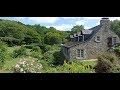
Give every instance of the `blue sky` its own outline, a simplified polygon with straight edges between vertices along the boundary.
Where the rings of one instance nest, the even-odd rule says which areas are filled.
[[[41,26],[45,26],[49,28],[50,27],[54,27],[59,30],[65,30],[63,31],[67,30],[71,30],[72,27],[76,25],[84,25],[85,29],[88,29],[97,25],[99,25],[100,19],[103,17],[0,17],[0,19],[4,19],[11,20],[19,21],[25,24],[33,25],[36,24],[40,24]],[[120,17],[109,17],[110,20],[116,20],[116,19],[120,20]]]

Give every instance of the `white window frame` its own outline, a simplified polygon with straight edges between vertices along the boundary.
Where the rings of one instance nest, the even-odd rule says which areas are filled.
[[[117,37],[112,37],[112,45],[116,44],[117,42]],[[116,39],[114,39],[114,38],[115,38]],[[115,43],[114,41],[115,40]]]
[[[85,50],[83,49],[77,49],[77,55],[76,53],[77,57],[75,58],[79,59],[83,59],[85,56]],[[83,53],[83,57],[82,55]],[[81,52],[82,52],[82,53],[81,54]]]
[[[99,36],[96,36],[95,39],[96,42],[100,42],[101,41],[101,37]],[[98,38],[99,37],[99,41]]]

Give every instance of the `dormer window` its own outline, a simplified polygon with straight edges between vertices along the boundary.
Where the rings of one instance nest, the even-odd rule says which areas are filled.
[[[96,42],[100,42],[100,36],[96,36],[95,40]]]

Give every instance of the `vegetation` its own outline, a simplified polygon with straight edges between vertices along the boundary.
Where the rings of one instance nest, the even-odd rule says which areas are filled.
[[[82,25],[75,25],[77,26],[73,26],[72,30],[71,28],[72,33],[76,33],[82,31],[80,30],[84,30],[84,26]]]
[[[65,43],[69,41],[69,35],[80,31],[83,30],[84,30],[84,26],[80,25],[72,26],[74,27],[70,30],[72,31],[63,31],[57,30],[53,27],[47,28],[45,26],[37,25],[26,25],[20,22],[15,21],[5,20],[1,19],[0,22],[0,68],[1,68],[0,72],[6,73],[4,72],[15,73],[30,73],[34,72],[51,73],[86,73],[105,72],[110,72],[114,73],[115,72],[119,72],[120,70],[119,62],[116,61],[118,61],[116,57],[112,56],[107,56],[107,54],[103,55],[98,58],[98,62],[94,61],[76,61],[66,62],[65,58],[61,50],[61,49],[60,45]],[[111,27],[120,37],[120,21],[116,20],[111,22]],[[119,47],[117,47],[113,50],[119,54],[120,52],[120,51]],[[41,67],[38,71],[38,67],[34,67],[40,65],[41,65]],[[96,68],[93,67],[97,66],[96,67]],[[24,61],[24,65],[23,63]]]
[[[7,58],[7,51],[6,46],[7,48],[6,44],[5,44],[1,42],[0,43],[0,67],[1,69],[4,65]]]
[[[22,56],[26,56],[26,48],[22,47],[20,49],[16,50],[13,51],[13,57],[15,58],[19,56],[19,57]]]
[[[116,53],[116,55],[117,53],[119,57],[120,55],[120,46],[116,47],[115,46],[114,50]]]
[[[120,62],[117,56],[113,53],[105,53],[103,54],[98,57],[98,61],[96,66],[95,67],[95,72],[98,73],[113,73],[120,72]]]
[[[35,60],[19,60],[21,61],[17,63],[13,68],[14,73],[41,73],[42,66],[43,65],[39,63]]]
[[[118,20],[113,20],[115,21],[111,21],[111,27],[114,31],[115,33],[119,35],[120,38],[120,21]]]

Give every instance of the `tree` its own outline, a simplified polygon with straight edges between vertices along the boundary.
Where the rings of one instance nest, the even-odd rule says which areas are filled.
[[[34,43],[38,43],[41,44],[42,42],[41,41],[41,37],[36,31],[32,30],[28,30],[25,36],[25,37],[24,41],[28,44]]]
[[[72,33],[74,33],[78,32],[82,30],[84,30],[84,26],[82,25],[75,25],[77,26],[73,26],[72,30],[71,28]]]
[[[118,35],[119,35],[120,38],[120,21],[118,20],[113,20],[115,21],[111,21],[111,29],[115,31],[114,32]]]
[[[56,33],[48,32],[45,36],[44,40],[45,44],[53,45],[56,44],[61,44],[62,42],[61,35],[60,37],[59,33]]]

